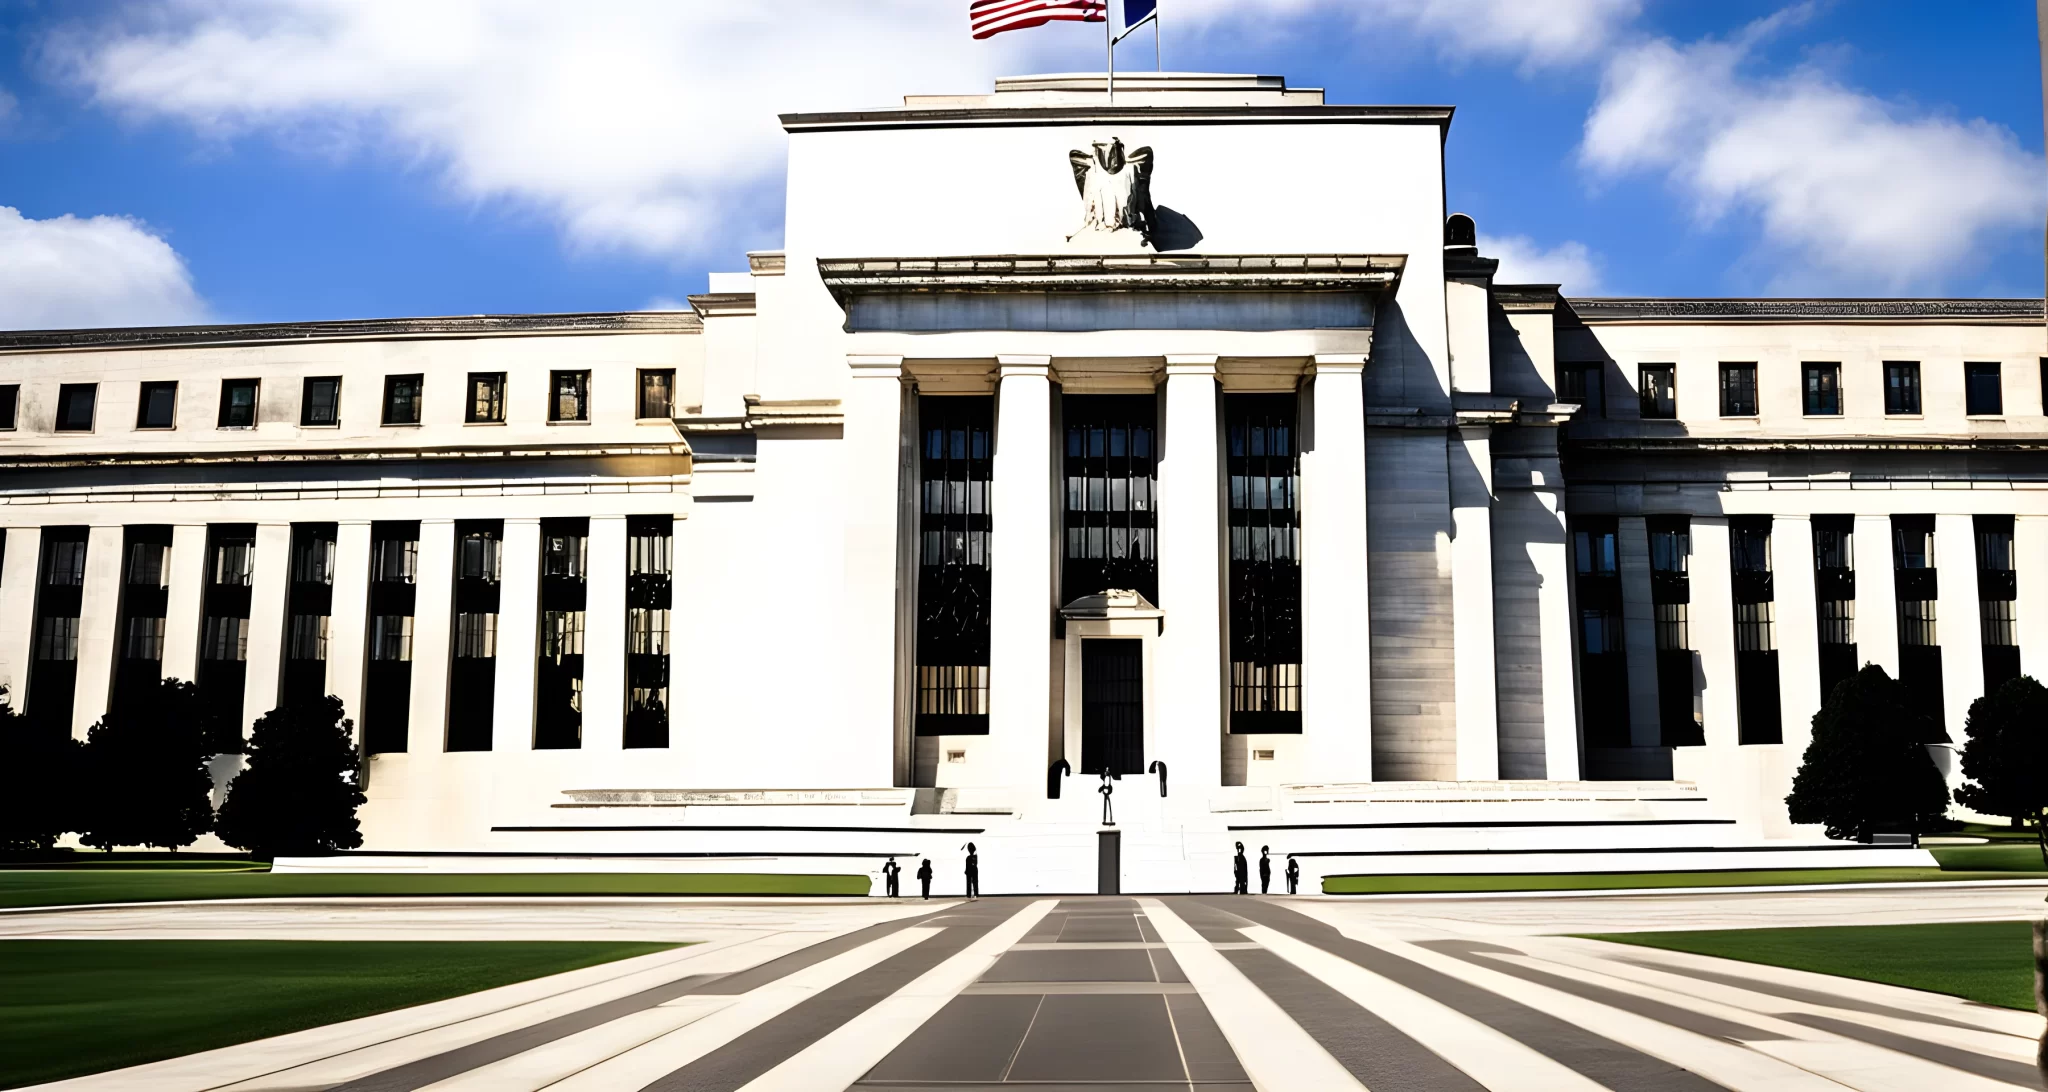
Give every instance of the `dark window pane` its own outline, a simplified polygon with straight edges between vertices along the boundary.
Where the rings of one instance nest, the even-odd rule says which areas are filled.
[[[587,421],[589,412],[588,397],[589,372],[585,371],[552,372],[551,382],[550,421]]]
[[[252,379],[223,381],[217,426],[224,428],[237,428],[254,427],[258,382]]]
[[[469,377],[470,394],[465,419],[471,423],[494,423],[504,421],[504,401],[505,373],[471,373]]]
[[[0,385],[0,429],[13,429],[17,427],[18,385]]]
[[[1756,366],[1753,362],[1721,365],[1721,412],[1723,416],[1755,416],[1758,412],[1756,394]]]
[[[1841,414],[1839,384],[1839,364],[1825,363],[1821,364],[1805,364],[1804,369],[1804,414],[1809,415],[1837,415]]]
[[[55,427],[56,431],[90,431],[93,427],[96,393],[96,384],[65,384],[60,387]]]
[[[423,374],[386,376],[385,389],[383,425],[415,425],[420,423],[422,409],[423,387]]]
[[[1675,417],[1674,366],[1669,364],[1647,364],[1641,366],[1639,373],[1640,416],[1646,419],[1669,419]]]
[[[143,382],[140,387],[136,428],[141,429],[166,429],[175,427],[176,382],[168,381]]]
[[[1920,367],[1917,362],[1887,362],[1885,366],[1886,372],[1886,414],[1914,415],[1921,413]]]
[[[1996,362],[1970,362],[1965,364],[1967,414],[1972,415],[1998,415],[2002,413],[2002,391],[2000,377],[2000,364]]]
[[[332,426],[338,424],[339,396],[341,381],[339,377],[315,377],[305,379],[302,399],[301,426]]]
[[[641,418],[668,418],[673,416],[674,372],[665,370],[644,370],[639,373],[640,383],[639,402],[637,416]]]

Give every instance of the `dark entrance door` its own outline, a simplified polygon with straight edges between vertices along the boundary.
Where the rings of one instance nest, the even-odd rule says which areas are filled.
[[[1120,830],[1100,830],[1098,834],[1098,895],[1120,895]]]
[[[1143,773],[1143,693],[1142,642],[1137,639],[1084,639],[1082,645],[1082,774],[1093,775],[1106,771],[1117,776]]]

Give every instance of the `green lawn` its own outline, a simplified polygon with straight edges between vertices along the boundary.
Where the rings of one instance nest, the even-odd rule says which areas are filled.
[[[0,1087],[13,1087],[128,1066],[304,1029],[673,947],[649,943],[0,940]]]
[[[2030,836],[2026,841],[1994,842],[1982,845],[1932,846],[1926,847],[1945,870],[1969,871],[2038,872],[2046,871],[2040,849]]]
[[[0,907],[230,898],[338,896],[549,896],[772,895],[867,895],[870,881],[863,875],[716,874],[710,873],[468,874],[378,874],[272,873],[228,866],[235,870],[76,868],[42,871],[0,869]]]
[[[1867,980],[1952,995],[1987,1004],[2028,1011],[2034,1011],[2032,939],[2029,922],[2006,922],[1822,927],[1594,935],[1593,939],[1680,951]]]

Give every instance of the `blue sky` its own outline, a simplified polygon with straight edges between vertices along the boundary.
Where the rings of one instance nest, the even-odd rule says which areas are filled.
[[[972,42],[962,0],[758,0],[741,11],[706,0],[434,0],[165,0],[152,4],[0,0],[0,328],[642,308],[703,290],[705,270],[741,267],[743,250],[778,246],[782,145],[775,112],[888,103],[905,92],[986,91],[993,74],[1099,68],[1100,28],[1058,25]],[[1581,0],[1162,0],[1168,69],[1276,73],[1344,102],[1447,103],[1459,108],[1447,149],[1450,205],[1474,214],[1507,279],[1564,280],[1567,293],[1645,295],[2036,295],[2042,291],[2043,123],[2033,7],[2023,1],[1774,3]],[[1149,33],[1119,53],[1125,66],[1151,67]]]

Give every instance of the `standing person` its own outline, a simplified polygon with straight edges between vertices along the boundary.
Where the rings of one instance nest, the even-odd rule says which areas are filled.
[[[1269,856],[1269,846],[1262,846],[1258,869],[1262,895],[1269,893],[1272,874],[1272,867]]]
[[[1298,884],[1300,873],[1299,860],[1289,855],[1284,873],[1287,887],[1287,894],[1293,895],[1298,893]]]
[[[893,856],[887,859],[882,870],[885,882],[885,888],[886,896],[892,898],[900,897],[900,878],[901,866],[897,864]]]
[[[1233,862],[1234,881],[1233,894],[1248,894],[1248,863],[1245,855],[1243,842],[1238,842],[1234,844],[1236,850]]]
[[[921,859],[920,865],[916,873],[921,885],[923,899],[929,900],[931,883],[933,876],[933,870],[929,859]]]
[[[979,895],[978,854],[974,843],[966,843],[965,873],[966,893],[970,899],[976,899]]]

